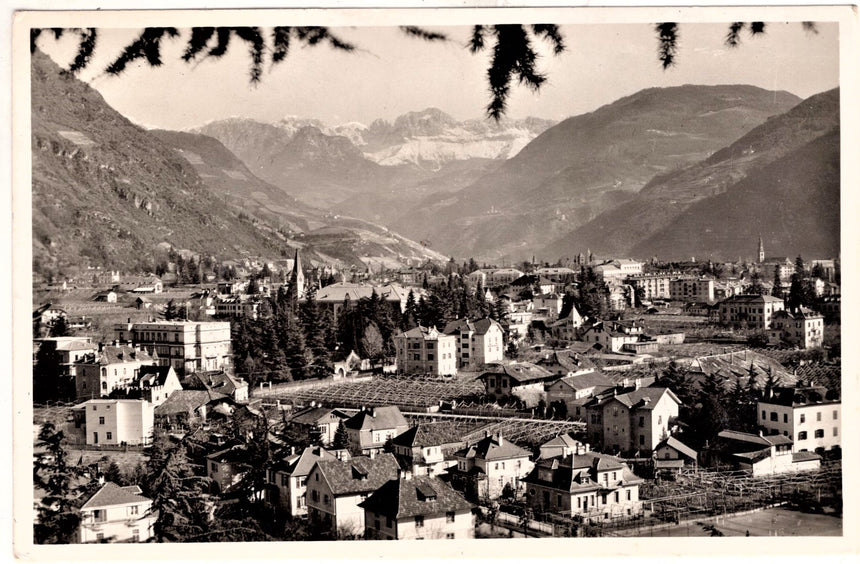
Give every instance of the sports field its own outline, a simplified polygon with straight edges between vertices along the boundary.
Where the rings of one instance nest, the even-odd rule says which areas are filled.
[[[746,536],[748,531],[750,536],[842,536],[842,518],[829,515],[805,513],[783,508],[772,508],[762,511],[728,518],[715,524],[715,528],[727,536]]]

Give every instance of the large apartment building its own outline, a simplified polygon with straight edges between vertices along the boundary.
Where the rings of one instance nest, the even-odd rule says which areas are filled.
[[[172,366],[180,377],[193,372],[222,370],[231,366],[232,352],[230,328],[230,322],[160,321],[118,324],[114,326],[114,336],[120,342],[131,342],[143,348],[151,355],[156,355],[161,366]]]

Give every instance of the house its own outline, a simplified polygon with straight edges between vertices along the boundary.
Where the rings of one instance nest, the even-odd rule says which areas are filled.
[[[239,377],[235,376],[224,370],[213,370],[215,371],[196,372],[186,375],[181,381],[183,388],[190,390],[206,390],[229,396],[236,402],[247,402],[249,398],[249,387],[248,382]]]
[[[361,456],[346,460],[321,459],[315,462],[308,475],[307,488],[308,518],[311,525],[322,529],[336,538],[357,538],[364,535],[365,527],[365,510],[358,505],[384,484],[398,476],[399,468],[395,457],[387,452],[373,458]]]
[[[770,295],[742,294],[726,299],[718,304],[720,323],[724,325],[743,326],[753,329],[770,329],[773,314],[784,309],[784,303],[782,299]]]
[[[59,375],[76,377],[78,362],[85,360],[86,357],[95,354],[97,350],[97,346],[93,344],[89,337],[49,337],[47,338],[36,339],[39,345],[40,351],[44,346],[44,352],[48,355],[52,354],[58,363]]]
[[[499,498],[506,486],[514,493],[521,491],[521,479],[532,470],[531,452],[503,438],[501,434],[487,436],[453,454],[458,464],[448,469],[452,486],[465,493],[468,499]]]
[[[642,514],[643,508],[639,498],[639,487],[644,481],[634,474],[625,462],[612,456],[591,452],[537,461],[532,471],[523,479],[529,505],[536,511],[569,515],[589,522],[595,522],[633,518]]]
[[[820,467],[821,457],[817,454],[808,451],[798,452],[793,452],[792,448],[793,440],[783,435],[765,436],[729,430],[724,430],[719,433],[713,449],[724,463],[729,463],[739,470],[750,472],[754,476],[762,476],[816,469]]]
[[[677,472],[681,469],[688,466],[695,468],[698,464],[698,452],[688,446],[673,436],[669,436],[658,444],[654,450],[653,456],[655,472],[662,471]]]
[[[544,354],[544,357],[536,362],[537,365],[551,372],[564,376],[570,376],[576,374],[593,371],[596,365],[585,355],[592,350],[593,346],[576,340],[564,349],[556,350]]]
[[[172,392],[166,401],[154,408],[154,415],[159,427],[171,429],[186,429],[199,422],[204,422],[212,410],[220,404],[225,403],[232,403],[231,399],[226,395],[206,390],[187,390],[183,389]]]
[[[495,364],[488,367],[489,369],[478,377],[484,384],[486,393],[495,397],[515,397],[521,400],[529,407],[535,407],[539,401],[545,399],[545,384],[562,376],[554,374],[543,368],[534,364],[525,362],[514,362],[505,364]]]
[[[192,372],[222,370],[231,366],[232,352],[230,322],[165,321],[153,322],[122,323],[114,325],[114,336],[120,343],[129,342],[136,344],[151,354],[157,354],[161,365],[172,365],[180,377]]]
[[[138,310],[145,309],[151,309],[153,305],[152,301],[148,298],[143,296],[138,296],[134,302],[135,305]]]
[[[690,301],[712,303],[715,299],[715,279],[707,277],[693,278],[681,277],[670,281],[670,299],[673,301],[692,302]]]
[[[572,305],[571,311],[564,317],[557,320],[550,325],[550,334],[556,339],[565,343],[570,343],[579,339],[580,329],[584,325],[585,319],[577,309],[575,305]]]
[[[579,339],[587,343],[594,343],[595,349],[615,353],[620,352],[625,344],[631,344],[639,342],[641,337],[644,333],[644,328],[633,322],[607,321],[596,321],[588,325],[582,327],[579,332]]]
[[[533,301],[535,314],[544,316],[550,319],[556,319],[561,311],[563,304],[563,295],[556,293],[547,293],[539,295],[533,297]]]
[[[780,344],[784,343],[801,348],[813,348],[822,346],[823,342],[824,322],[825,317],[807,308],[800,306],[793,313],[786,310],[775,311],[771,319],[771,326],[769,334],[769,343],[774,344]]]
[[[563,402],[567,410],[567,416],[584,420],[586,413],[585,405],[597,394],[614,387],[614,382],[600,372],[589,369],[588,371],[572,372],[568,375],[546,386],[546,403],[552,405],[558,402]]]
[[[453,459],[453,453],[464,445],[461,434],[444,421],[435,423],[423,423],[413,426],[392,439],[393,452],[401,467],[415,475],[424,475],[433,476],[443,474],[448,468],[456,463]]]
[[[362,454],[373,456],[383,448],[387,440],[392,439],[408,429],[409,425],[397,406],[384,406],[382,407],[372,407],[360,411],[345,421],[344,425],[348,433],[350,448]]]
[[[153,538],[153,530],[158,514],[152,510],[152,500],[142,495],[140,487],[136,485],[122,487],[112,482],[107,482],[80,507],[81,519],[78,530],[78,543],[124,542],[145,542]]]
[[[274,463],[272,467],[267,470],[267,482],[269,486],[267,499],[272,504],[288,510],[290,515],[294,517],[307,515],[307,478],[314,464],[319,460],[341,460],[348,459],[349,455],[347,451],[337,451],[337,455],[319,446],[306,447],[299,455],[294,453]]]
[[[566,457],[572,454],[583,454],[590,451],[589,445],[581,443],[575,439],[568,433],[564,434],[558,435],[540,446],[540,454],[539,459],[546,459],[560,457]]]
[[[312,443],[320,442],[324,445],[329,445],[333,443],[338,426],[349,419],[348,415],[336,409],[326,408],[312,405],[296,412],[287,419],[288,424],[299,426],[306,432]]]
[[[767,398],[757,402],[758,424],[768,435],[782,435],[792,439],[795,452],[814,451],[818,452],[838,448],[842,444],[841,429],[841,402],[837,394],[829,393],[825,387],[816,385],[811,382],[801,382],[794,386],[786,387],[776,387]]]
[[[457,340],[456,336],[440,333],[435,327],[427,328],[420,326],[414,328],[393,337],[396,353],[396,363],[398,372],[406,374],[425,373],[440,375],[452,375],[457,373]]]
[[[533,289],[538,294],[550,294],[556,292],[556,286],[555,282],[536,274],[525,274],[510,283],[511,287],[518,291],[529,289]]]
[[[455,343],[457,358],[460,366],[465,366],[470,364],[481,365],[504,360],[504,331],[498,322],[489,318],[484,318],[473,322],[466,319],[455,320],[447,324],[443,332],[446,335],[455,337]]]
[[[586,405],[587,435],[591,443],[611,452],[651,452],[664,439],[669,436],[669,423],[671,419],[677,418],[681,402],[670,389],[661,387],[643,387],[637,382],[632,388],[622,389],[613,388],[595,396]]]
[[[245,295],[232,295],[224,297],[219,296],[214,301],[215,315],[220,318],[238,318],[242,317],[254,320],[258,318],[260,306],[260,302],[258,298]]]
[[[176,374],[172,367],[156,366],[142,366],[139,371],[137,379],[125,387],[117,388],[111,393],[111,397],[134,399],[142,399],[157,407],[166,401],[172,393],[183,389]]]
[[[72,408],[79,413],[75,418],[84,420],[86,440],[86,445],[149,445],[152,439],[154,424],[154,414],[153,405],[146,400],[122,399],[91,399]]]
[[[206,456],[206,470],[207,476],[217,488],[216,493],[227,493],[236,489],[251,467],[247,462],[249,455],[247,446],[238,444],[213,453]]]
[[[101,292],[97,294],[93,297],[93,301],[99,302],[112,303],[117,303],[117,296],[116,292],[110,290],[106,292]]]
[[[365,538],[386,540],[459,539],[474,539],[475,525],[474,506],[440,479],[428,476],[414,476],[408,472],[401,472],[397,478],[388,481],[358,505],[364,509]]]

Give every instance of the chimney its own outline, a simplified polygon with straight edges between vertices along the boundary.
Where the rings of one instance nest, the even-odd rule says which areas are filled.
[[[497,443],[500,445],[498,446],[503,446],[504,444],[504,440],[501,432],[499,432],[497,438]]]
[[[376,411],[375,407],[372,407],[370,411],[371,417],[375,418],[376,416]]]
[[[636,378],[634,382],[635,389],[638,390],[641,386],[641,378]]]
[[[626,376],[623,380],[623,387],[626,388],[629,386],[629,380]]]

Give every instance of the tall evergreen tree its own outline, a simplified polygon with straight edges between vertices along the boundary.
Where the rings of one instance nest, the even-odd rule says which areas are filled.
[[[53,423],[48,422],[41,427],[36,445],[33,472],[35,485],[45,494],[37,508],[38,520],[34,525],[34,541],[38,544],[66,544],[74,542],[81,519],[76,500],[81,491],[80,481],[84,469],[68,461],[68,454],[65,448],[66,439],[63,431],[56,429]]]
[[[783,294],[782,283],[780,272],[780,265],[775,265],[774,269],[773,284],[772,294],[774,297],[783,298]]]
[[[344,424],[343,419],[339,423],[335,433],[332,445],[334,449],[347,449],[349,446],[349,438],[348,433]]]

